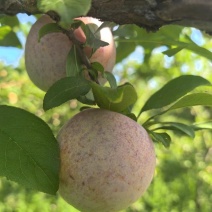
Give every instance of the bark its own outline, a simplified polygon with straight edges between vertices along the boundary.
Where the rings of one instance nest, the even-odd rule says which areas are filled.
[[[104,21],[110,21],[114,22],[118,24],[134,24],[152,31],[156,30],[160,27],[164,25],[171,24],[176,24],[184,26],[195,27],[210,33],[212,33],[212,0],[92,0],[92,6],[88,14],[89,15],[100,19]],[[16,15],[18,13],[37,14],[41,13],[36,6],[36,0],[0,0],[0,14]]]

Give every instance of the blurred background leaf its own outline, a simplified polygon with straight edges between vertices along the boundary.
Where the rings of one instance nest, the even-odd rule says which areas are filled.
[[[69,24],[73,22],[73,18],[75,18],[81,16],[86,15],[90,8],[91,4],[91,0],[83,1],[85,0],[65,0],[61,1],[55,0],[38,0],[37,3],[39,9],[45,13],[49,11],[57,11],[57,12],[60,16],[61,20],[60,20],[62,24]]]

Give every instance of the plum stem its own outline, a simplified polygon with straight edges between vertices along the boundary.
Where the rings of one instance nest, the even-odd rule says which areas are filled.
[[[82,62],[86,67],[88,70],[89,77],[90,77],[92,81],[97,82],[95,83],[99,84],[98,79],[96,79],[90,74],[89,69],[93,69],[92,68],[91,64],[88,58],[84,52],[83,49],[83,43],[79,41],[76,37],[74,33],[74,29],[70,29],[66,30],[67,29],[62,29],[65,34],[66,34],[73,44],[74,46],[75,44],[78,53]]]

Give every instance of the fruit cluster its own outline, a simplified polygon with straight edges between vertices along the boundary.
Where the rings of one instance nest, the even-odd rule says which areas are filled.
[[[52,85],[61,78],[66,77],[66,62],[68,54],[71,49],[73,45],[72,41],[62,32],[50,33],[44,36],[39,40],[39,32],[42,27],[47,24],[55,22],[48,16],[44,15],[33,25],[28,35],[25,48],[25,63],[27,72],[30,78],[34,84],[42,90],[47,91],[51,85]],[[83,50],[91,62],[98,62],[103,66],[105,71],[111,72],[115,64],[116,54],[116,50],[115,45],[112,34],[109,28],[104,28],[100,30],[100,39],[108,43],[109,45],[102,47],[98,48],[92,55],[92,51],[91,47],[84,46]],[[79,26],[74,32],[76,39],[83,44],[87,40],[83,31]],[[88,17],[83,17],[76,20],[80,20],[86,24],[94,24],[100,27],[101,22],[96,19]]]
[[[58,135],[58,140],[60,148],[60,158],[61,162],[60,171],[60,179],[59,192],[66,201],[81,211],[86,212],[113,212],[118,211],[127,207],[138,199],[145,191],[152,180],[154,174],[156,159],[153,144],[145,129],[133,120],[126,116],[116,112],[102,109],[88,109],[79,113],[73,117],[63,126]],[[46,91],[57,81],[66,76],[66,63],[68,54],[73,45],[73,43],[65,33],[61,32],[50,33],[44,36],[39,41],[39,31],[44,25],[55,22],[49,16],[44,15],[33,25],[27,39],[25,51],[25,58],[26,68],[29,76],[36,86],[45,91]],[[112,34],[109,28],[103,28],[99,31],[101,39],[110,45],[98,48],[93,54],[92,48],[87,46],[83,46],[86,41],[86,37],[84,32],[79,26],[73,33],[75,37],[83,47],[83,51],[90,62],[97,62],[101,64],[105,71],[111,72],[115,64],[116,50]],[[84,17],[77,19],[87,24],[93,24],[100,26],[101,22],[93,18]]]

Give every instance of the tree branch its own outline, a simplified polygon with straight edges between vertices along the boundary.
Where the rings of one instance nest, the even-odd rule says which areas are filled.
[[[37,14],[40,13],[37,7],[37,1],[35,0],[0,0],[0,14],[13,15],[15,15],[19,13],[33,14]]]
[[[192,27],[195,27],[208,32],[212,33],[212,0],[92,0],[92,6],[88,14],[89,15],[100,19],[104,21],[110,21],[114,22],[118,24],[134,24],[152,31],[156,30],[160,27],[164,25],[171,24],[175,24]],[[0,14],[16,15],[17,13],[38,14],[41,13],[36,6],[36,0],[0,0]]]
[[[159,5],[158,9],[157,10],[157,15],[162,19],[166,21],[170,19],[170,20],[175,21],[175,24],[186,26],[199,28],[201,30],[205,31],[209,33],[212,33],[212,1],[210,0],[181,0],[177,1],[171,0],[173,1],[165,1]]]

